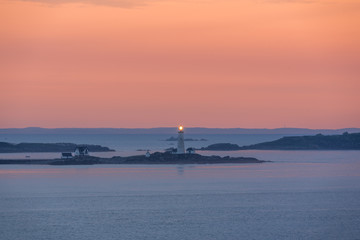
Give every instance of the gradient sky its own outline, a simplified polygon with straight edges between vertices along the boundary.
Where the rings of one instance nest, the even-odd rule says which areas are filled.
[[[360,127],[360,1],[356,0],[159,0],[28,0],[22,1],[0,0],[0,128],[37,126],[44,127],[142,127],[175,126],[181,123],[187,126],[260,128],[294,127],[327,128]]]

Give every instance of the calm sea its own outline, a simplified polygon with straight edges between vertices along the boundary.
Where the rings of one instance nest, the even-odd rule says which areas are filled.
[[[183,240],[189,239],[360,239],[360,151],[236,151],[234,152],[201,152],[210,155],[252,156],[274,162],[259,164],[174,165],[120,165],[64,166],[7,165],[0,166],[0,240],[44,239],[48,240],[75,239],[85,240],[92,239],[165,239]],[[55,139],[51,142],[63,142],[94,143],[109,146],[124,154],[144,148],[159,148],[168,147],[170,142],[161,141],[169,136],[154,136],[111,136],[109,140],[96,141],[90,137],[66,138]],[[207,145],[218,141],[249,144],[262,139],[244,139],[240,136],[198,136],[210,139],[206,142],[191,142],[200,145]],[[32,142],[49,142],[45,136],[42,141],[40,137]],[[19,142],[14,138],[8,141]],[[275,138],[279,136],[265,136]]]

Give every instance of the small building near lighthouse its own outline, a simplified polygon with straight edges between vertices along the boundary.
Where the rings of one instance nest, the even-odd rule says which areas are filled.
[[[184,129],[182,125],[181,124],[178,128],[179,132],[178,130],[178,137],[177,150],[177,154],[185,154],[185,150],[184,137]]]
[[[87,147],[85,146],[80,146],[76,148],[74,152],[75,156],[85,156],[89,155],[89,151]]]

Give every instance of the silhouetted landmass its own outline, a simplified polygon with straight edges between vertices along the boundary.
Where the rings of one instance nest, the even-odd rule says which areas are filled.
[[[237,150],[252,150],[250,149],[259,150],[360,150],[360,133],[354,133],[350,134],[346,132],[341,135],[327,135],[318,134],[314,136],[302,136],[284,137],[275,141],[267,142],[245,146],[240,147],[236,144],[226,143],[213,144],[201,149],[202,150],[226,151]]]
[[[202,138],[200,139],[186,138],[185,137],[184,141],[207,141],[207,139]],[[179,139],[176,137],[171,137],[165,140],[166,141],[176,141]]]
[[[241,148],[240,146],[236,144],[226,143],[216,143],[218,144],[213,144],[206,147],[201,148],[201,150],[205,150],[222,151],[229,151],[240,150]]]
[[[90,152],[102,152],[115,151],[106,147],[98,145],[90,145],[84,144],[80,145],[71,143],[23,143],[15,144],[4,142],[0,142],[0,153],[22,153],[29,152],[27,153],[34,152],[72,152],[78,147],[87,147]]]
[[[124,157],[120,157],[118,156],[110,158],[102,158],[90,156],[75,157],[71,159],[59,159],[37,160],[21,159],[23,160],[0,160],[0,164],[36,164],[59,165],[81,165],[104,164],[203,164],[246,163],[262,163],[267,161],[259,160],[255,158],[247,157],[231,157],[209,156],[205,156],[197,154],[173,154],[169,152],[156,152],[147,157],[143,155]]]

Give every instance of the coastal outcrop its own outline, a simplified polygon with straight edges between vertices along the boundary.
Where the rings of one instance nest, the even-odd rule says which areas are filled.
[[[173,154],[169,152],[156,152],[147,157],[144,155],[132,156],[126,157],[122,157],[118,156],[110,158],[102,158],[91,156],[86,156],[76,157],[69,159],[58,159],[36,160],[22,159],[24,160],[0,160],[0,164],[37,164],[60,165],[81,165],[104,164],[198,164],[241,163],[262,163],[267,161],[259,160],[255,158],[249,157],[235,157],[205,156],[198,154]]]
[[[241,150],[241,148],[240,146],[236,144],[226,143],[216,143],[218,144],[213,144],[206,147],[201,148],[201,150],[221,151],[230,151]]]
[[[311,150],[360,150],[360,133],[354,133],[350,134],[346,132],[341,135],[326,135],[318,134],[314,136],[294,136],[284,137],[274,141],[255,144],[241,147],[237,144],[225,143],[212,144],[207,147],[201,148],[201,150],[222,151],[245,150]]]
[[[110,148],[99,145],[80,144],[68,143],[24,143],[14,144],[6,142],[0,142],[0,153],[18,153],[45,152],[72,152],[78,147],[87,147],[90,152],[104,152],[115,151],[111,149]]]

